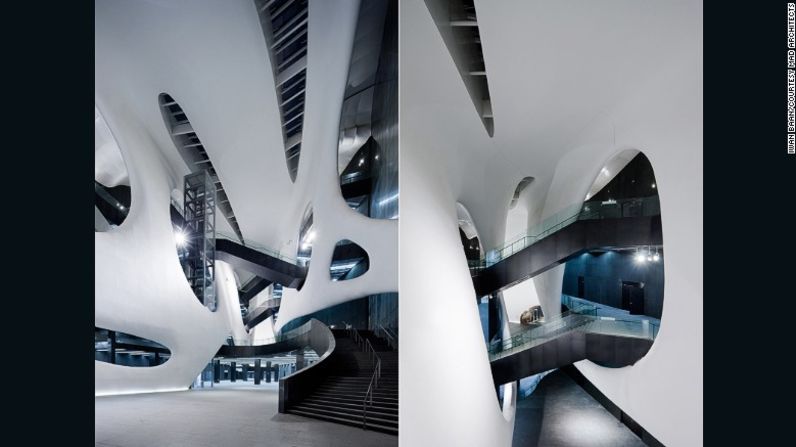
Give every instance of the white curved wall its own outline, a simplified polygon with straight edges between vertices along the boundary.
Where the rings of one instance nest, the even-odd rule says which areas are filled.
[[[107,187],[113,187],[119,185],[129,185],[129,179],[126,167],[119,148],[99,110],[95,108],[95,180]]]
[[[397,224],[394,220],[370,219],[350,209],[342,198],[337,167],[337,150],[340,115],[358,11],[358,1],[334,2],[311,0],[309,4],[309,21],[307,87],[301,161],[296,183],[302,190],[303,206],[299,209],[303,212],[306,204],[313,203],[313,226],[317,236],[312,248],[312,256],[307,278],[301,290],[284,289],[282,305],[275,329],[279,329],[290,320],[324,308],[356,298],[374,294],[398,291],[397,258]],[[332,282],[329,273],[335,243],[348,238],[367,251],[370,261],[369,270],[361,276],[347,281]],[[297,234],[299,226],[298,221],[291,230]]]
[[[587,361],[579,362],[576,366],[611,399],[633,418],[666,445],[700,445],[702,437],[702,328],[703,306],[702,283],[702,78],[689,70],[678,68],[664,71],[634,98],[616,109],[614,117],[616,140],[593,146],[584,145],[576,147],[569,163],[561,162],[557,178],[588,178],[609,158],[625,148],[639,148],[649,158],[655,173],[660,199],[665,251],[664,262],[665,280],[663,313],[660,333],[648,354],[633,366],[619,369],[604,368]],[[684,66],[701,67],[701,59],[685,60]],[[580,184],[580,190],[572,192],[574,198],[589,188]],[[639,119],[637,110],[645,110],[645,119]],[[559,204],[572,198],[562,195]],[[643,105],[652,103],[659,105],[651,109]],[[563,269],[557,273],[559,281],[563,279]],[[667,89],[653,88],[665,84]]]
[[[233,338],[235,345],[246,345],[251,344],[249,335],[244,326],[240,308],[240,302],[237,283],[236,284],[233,268],[225,262],[221,261],[216,261],[215,266],[215,285],[218,303],[224,302],[216,312],[223,313],[229,333]]]
[[[401,180],[402,198],[401,235],[401,337],[402,351],[401,406],[402,429],[412,437],[405,445],[441,440],[456,445],[509,445],[511,441],[490,393],[491,381],[481,375],[488,364],[477,321],[471,283],[461,270],[464,256],[453,254],[456,229],[449,214],[458,200],[468,208],[486,249],[500,245],[506,233],[506,211],[516,184],[525,176],[536,177],[528,189],[528,227],[570,205],[582,201],[603,165],[622,149],[641,149],[650,159],[658,181],[663,217],[666,281],[663,327],[650,353],[631,368],[607,369],[583,361],[577,366],[605,394],[665,445],[690,446],[702,444],[702,280],[701,269],[702,9],[700,1],[651,2],[630,0],[590,1],[475,1],[495,121],[494,138],[487,137],[454,65],[422,0],[401,4]],[[534,285],[545,314],[557,313],[564,267],[560,266],[534,278]],[[422,372],[439,371],[439,377],[414,377],[409,365],[426,364]],[[469,386],[464,400],[443,378]],[[420,268],[425,264],[418,247],[434,260],[433,274]],[[426,346],[427,340],[445,340],[453,346],[440,354],[441,346]],[[435,415],[446,415],[444,423],[430,424]],[[453,375],[450,363],[459,366]]]
[[[399,386],[401,432],[399,442],[402,446],[434,445],[480,446],[493,445],[511,445],[513,417],[504,418],[494,388],[473,287],[458,231],[456,200],[444,176],[437,172],[433,149],[409,133],[402,132],[400,177],[402,215],[399,223],[401,232],[399,334],[401,348]],[[402,107],[400,120],[412,113],[412,108]]]
[[[212,313],[200,304],[189,287],[178,261],[169,212],[169,195],[175,181],[161,162],[158,151],[124,103],[118,103],[110,99],[105,102],[98,93],[97,101],[118,141],[129,170],[133,206],[122,225],[107,232],[95,233],[95,326],[140,336],[164,344],[171,352],[171,358],[165,364],[148,368],[133,368],[95,361],[95,391],[97,395],[105,394],[186,389],[225,339],[225,325],[221,313]],[[117,119],[125,125],[116,126]]]
[[[167,92],[183,107],[216,168],[246,239],[295,256],[300,219],[308,203],[313,202],[317,238],[307,279],[300,293],[286,288],[280,312],[280,323],[355,298],[397,290],[397,222],[367,219],[347,207],[340,192],[336,161],[340,114],[359,4],[359,0],[310,1],[307,86],[301,162],[295,185],[290,180],[285,166],[279,114],[270,61],[253,1],[167,0],[152,2],[101,0],[95,4],[95,101],[122,151],[130,176],[133,197],[131,213],[119,229],[96,235],[96,325],[145,337],[162,343],[171,349],[174,357],[158,368],[126,368],[97,362],[96,393],[149,391],[187,387],[228,335],[243,337],[236,317],[237,301],[231,288],[222,287],[219,311],[210,314],[191,293],[177,260],[169,215],[170,192],[182,185],[182,176],[189,172],[164,126],[157,95]],[[331,283],[328,272],[334,245],[340,238],[355,241],[369,253],[371,267],[365,275],[349,281]],[[223,265],[219,265],[219,280],[235,283]],[[217,227],[230,233],[226,220],[217,218]],[[264,339],[272,330],[250,337]]]
[[[534,281],[532,279],[524,281],[502,291],[508,320],[519,324],[521,313],[533,306],[540,304]],[[529,227],[530,216],[529,209],[533,204],[531,200],[531,190],[527,188],[520,195],[514,208],[508,211],[504,242],[509,243],[515,241],[518,235],[526,232]]]

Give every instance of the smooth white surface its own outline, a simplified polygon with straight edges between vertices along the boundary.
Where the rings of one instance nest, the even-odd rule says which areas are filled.
[[[355,0],[310,0],[307,87],[301,162],[295,184],[291,183],[285,166],[278,108],[268,53],[253,1],[173,0],[147,1],[98,0],[95,7],[95,102],[118,143],[130,174],[132,211],[120,228],[95,235],[95,317],[97,325],[145,337],[166,345],[174,354],[168,363],[154,368],[126,368],[96,361],[95,393],[136,392],[187,387],[230,332],[239,335],[231,291],[222,293],[221,308],[213,314],[201,305],[190,290],[178,263],[169,214],[170,193],[182,187],[182,176],[189,172],[168,134],[158,106],[158,94],[166,92],[179,102],[207,151],[226,190],[245,238],[295,256],[300,219],[309,202],[313,203],[316,237],[308,278],[300,293],[286,288],[280,312],[280,323],[367,294],[397,291],[397,221],[369,219],[348,208],[340,193],[337,164],[340,113],[359,3]],[[328,272],[335,242],[348,238],[363,247],[370,256],[370,271],[354,280],[331,283]],[[229,232],[223,217],[216,220],[218,228]]]
[[[521,314],[533,306],[540,304],[533,278],[517,284],[502,291],[503,294],[507,315],[510,322],[516,323],[520,323]]]
[[[108,188],[120,185],[129,185],[129,178],[125,164],[118,145],[99,110],[95,106],[95,180]]]
[[[540,304],[535,285],[534,280],[530,279],[503,290],[502,295],[506,308],[506,310],[509,321],[516,323],[520,323],[520,317],[523,312],[533,306]],[[504,243],[514,242],[516,236],[527,231],[529,227],[530,215],[529,210],[534,204],[531,197],[530,190],[526,187],[521,193],[514,208],[508,210],[506,224]]]
[[[649,157],[656,174],[661,200],[666,269],[665,303],[662,329],[652,350],[632,368],[608,369],[584,362],[578,366],[598,388],[666,446],[693,446],[702,444],[702,66],[702,6],[700,1],[655,2],[634,0],[586,1],[475,1],[495,121],[494,138],[489,138],[472,110],[466,90],[422,0],[401,3],[401,177],[402,199],[401,246],[401,330],[402,355],[401,408],[403,445],[444,443],[458,445],[510,445],[511,437],[491,414],[490,396],[479,387],[491,388],[491,381],[481,377],[481,365],[488,367],[483,344],[472,334],[479,333],[470,283],[452,252],[456,201],[467,206],[486,249],[499,245],[506,235],[506,212],[516,184],[525,176],[536,177],[527,190],[528,227],[572,204],[583,201],[603,165],[625,149],[641,150]],[[533,279],[545,315],[555,314],[560,299],[563,265]],[[410,365],[424,364],[423,372],[438,371],[439,379],[413,377]],[[456,384],[468,383],[468,399],[461,399],[459,390],[436,382],[444,377]],[[441,346],[421,346],[429,340],[455,341],[455,348],[440,353]],[[459,366],[454,374],[449,364]]]
[[[402,424],[398,443],[403,446],[436,445],[475,446],[510,445],[513,425],[512,414],[504,418],[496,396],[473,287],[458,231],[457,207],[444,172],[438,172],[437,153],[411,134],[402,131],[400,181],[401,186],[400,255],[401,280],[399,315],[399,342],[401,349],[399,383],[399,418]],[[413,110],[402,107],[400,120]],[[402,45],[407,34],[401,31]]]
[[[94,220],[95,224],[95,231],[100,232],[108,231],[110,229],[110,225],[97,207],[95,206]]]
[[[359,1],[330,1],[311,0],[309,4],[309,34],[305,120],[302,148],[302,162],[296,182],[304,197],[300,211],[304,211],[305,205],[311,202],[313,211],[313,227],[317,235],[313,243],[310,267],[306,281],[301,290],[284,289],[279,318],[275,326],[276,331],[292,319],[348,300],[374,294],[398,291],[397,258],[397,221],[381,219],[370,219],[350,209],[342,198],[340,190],[337,163],[337,149],[340,115],[358,11]],[[368,254],[370,262],[369,270],[361,276],[347,281],[332,281],[328,274],[335,243],[346,238],[361,246]],[[293,230],[297,233],[299,226],[297,222]]]
[[[224,301],[223,305],[218,308],[217,312],[223,312],[227,327],[236,345],[246,345],[251,344],[250,337],[245,328],[243,322],[240,309],[240,302],[238,292],[238,288],[234,276],[234,272],[231,266],[225,262],[221,261],[216,261],[215,266],[216,270],[215,273],[216,277],[215,284],[218,302]]]

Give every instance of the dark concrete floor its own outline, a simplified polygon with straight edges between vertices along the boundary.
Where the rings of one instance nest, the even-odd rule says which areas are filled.
[[[544,377],[530,396],[517,402],[513,443],[513,447],[644,447],[645,443],[612,415],[567,375],[560,370],[556,370]]]
[[[186,446],[200,447],[205,446],[295,446],[362,446],[385,447],[398,445],[398,437],[294,415],[278,413],[278,387],[274,384],[256,386],[243,383],[219,387],[176,392],[100,397],[95,397],[95,445],[105,447]]]

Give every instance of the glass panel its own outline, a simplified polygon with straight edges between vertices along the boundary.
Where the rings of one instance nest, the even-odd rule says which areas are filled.
[[[649,339],[654,340],[658,332],[660,321],[655,319],[626,316],[607,316],[612,309],[599,305],[587,303],[581,300],[569,299],[566,295],[561,302],[567,304],[570,310],[549,318],[545,317],[542,323],[531,327],[508,338],[490,343],[488,348],[491,361],[519,351],[525,350],[575,330],[592,333]]]
[[[650,196],[639,198],[632,198],[602,201],[589,201],[575,204],[563,209],[547,218],[537,225],[511,238],[503,245],[487,251],[486,256],[478,261],[468,261],[471,273],[475,274],[487,267],[489,267],[579,220],[595,220],[660,215],[659,196]]]

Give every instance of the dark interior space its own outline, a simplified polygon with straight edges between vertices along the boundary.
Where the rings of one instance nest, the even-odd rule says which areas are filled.
[[[131,188],[126,185],[120,185],[113,187],[107,187],[95,180],[95,205],[100,212],[111,225],[120,225],[127,216],[131,202]]]
[[[479,241],[477,236],[473,237],[472,239],[468,239],[461,227],[459,229],[460,236],[467,260],[479,260],[481,255],[479,245]]]
[[[660,319],[663,306],[664,274],[663,259],[663,250],[659,248],[660,261],[637,262],[635,251],[610,251],[585,253],[567,262],[563,280],[562,293],[586,299],[596,303],[622,309]],[[623,293],[644,294],[641,309],[637,305],[631,309],[623,304]],[[636,288],[644,291],[639,292]]]
[[[605,201],[611,199],[616,200],[630,198],[636,198],[654,196],[658,196],[658,191],[653,168],[648,159],[643,153],[639,153],[607,184],[598,192],[588,199],[591,201]]]

